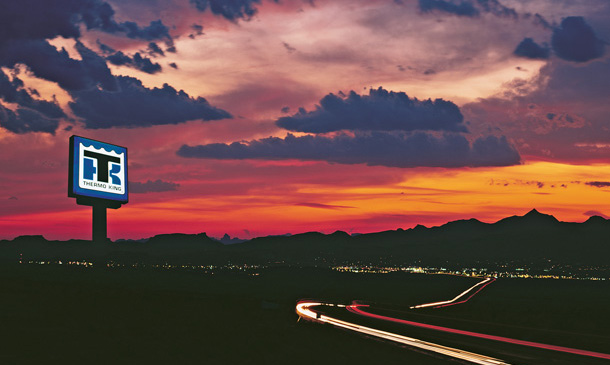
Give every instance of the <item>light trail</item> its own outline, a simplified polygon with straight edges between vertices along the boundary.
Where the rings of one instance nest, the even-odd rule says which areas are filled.
[[[473,363],[485,365],[509,365],[501,360],[486,356],[449,347],[404,336],[359,325],[320,314],[310,309],[312,307],[330,304],[315,302],[302,302],[297,304],[296,309],[297,314],[302,318],[322,323],[328,323],[334,326],[376,337],[437,353],[447,356],[468,361]],[[352,306],[347,306],[348,310]]]
[[[485,334],[462,330],[455,329],[433,325],[384,316],[363,311],[359,307],[368,307],[368,305],[353,304],[345,308],[349,311],[364,316],[408,325],[423,328],[469,336],[497,341],[514,344],[555,351],[593,357],[610,360],[610,354],[596,352],[571,348],[534,342],[521,340],[498,336]]]
[[[432,307],[437,308],[460,304],[467,302],[470,299],[486,286],[490,284],[497,279],[494,278],[488,278],[474,285],[463,292],[454,298],[450,300],[438,302],[423,304],[418,305],[410,307],[410,309],[415,309],[428,307]],[[477,290],[464,300],[457,302],[456,301],[463,297],[473,290],[479,286],[478,290]]]

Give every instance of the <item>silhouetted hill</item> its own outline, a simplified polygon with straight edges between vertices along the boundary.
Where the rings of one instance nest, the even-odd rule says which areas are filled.
[[[603,226],[605,223],[606,225],[608,221],[602,217],[598,216],[591,216],[583,223],[590,226],[594,225],[599,226]]]
[[[217,240],[224,244],[229,244],[242,243],[248,240],[245,239],[241,239],[237,237],[235,237],[231,238],[228,234],[225,233],[223,237]]]
[[[523,216],[515,216],[507,217],[495,223],[499,225],[509,224],[519,224],[523,226],[527,225],[528,226],[535,227],[555,224],[560,222],[553,216],[545,214],[539,212],[534,208]]]
[[[251,263],[256,264],[280,263],[310,266],[324,266],[348,263],[393,264],[460,265],[506,263],[555,263],[584,266],[607,265],[607,259],[610,255],[610,220],[595,216],[582,223],[561,222],[551,215],[543,214],[534,209],[523,216],[512,216],[490,224],[473,219],[453,221],[438,227],[427,228],[419,225],[411,229],[403,229],[350,236],[341,230],[328,235],[317,232],[311,232],[286,236],[267,236],[228,245],[209,237],[204,233],[194,235],[182,234],[165,234],[154,236],[147,240],[125,240],[104,244],[76,240],[66,241],[48,241],[41,236],[20,236],[11,241],[0,241],[0,260],[16,262],[21,254],[25,260],[88,260],[99,262],[197,264]]]

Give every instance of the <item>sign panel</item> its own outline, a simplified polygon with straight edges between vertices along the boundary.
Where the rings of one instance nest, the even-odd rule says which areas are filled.
[[[122,203],[128,203],[127,156],[127,148],[77,136],[71,136],[70,142],[69,192],[67,196],[81,198],[90,198],[106,200]]]

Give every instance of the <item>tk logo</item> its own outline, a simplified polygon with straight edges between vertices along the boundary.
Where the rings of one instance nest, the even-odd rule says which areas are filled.
[[[113,151],[109,152],[102,148],[98,149],[93,146],[87,146],[81,142],[80,147],[80,163],[79,184],[80,188],[118,194],[122,194],[125,190],[125,178],[124,153],[119,154]]]

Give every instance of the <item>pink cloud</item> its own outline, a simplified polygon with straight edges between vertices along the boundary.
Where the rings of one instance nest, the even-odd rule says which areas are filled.
[[[610,219],[610,217],[598,211],[594,210],[590,210],[583,213],[583,215],[590,217],[594,216],[598,216],[603,218],[606,219]]]

